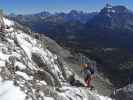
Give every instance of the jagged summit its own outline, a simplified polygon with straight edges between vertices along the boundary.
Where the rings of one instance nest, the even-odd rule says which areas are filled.
[[[114,10],[112,5],[108,4],[106,4],[106,6],[101,10],[101,14],[107,15],[109,18],[111,15],[111,14],[115,13],[115,10]]]
[[[89,23],[89,24],[94,26],[97,27],[105,28],[118,29],[122,29],[120,28],[125,29],[132,29],[133,21],[133,13],[128,9],[124,6],[114,6],[108,5],[102,9],[99,14],[94,17]]]
[[[127,7],[121,5],[115,6],[113,6],[108,4],[101,10],[100,14],[109,14],[107,13],[114,14],[123,14],[131,12],[130,11],[130,10],[126,8]]]

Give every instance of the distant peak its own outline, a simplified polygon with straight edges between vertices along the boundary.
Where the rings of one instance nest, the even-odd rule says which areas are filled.
[[[105,15],[109,17],[116,12],[112,5],[108,4],[106,4],[106,6],[101,10],[100,14]]]
[[[122,13],[120,14],[127,13],[129,12],[129,9],[124,6],[120,5],[116,6],[113,6],[109,4],[105,4],[107,5],[101,10],[100,14],[109,16],[109,17],[113,14],[117,14],[115,13],[119,14]]]
[[[78,14],[78,11],[76,10],[72,10],[71,9],[70,14]]]
[[[108,3],[107,3],[105,7],[106,8],[112,8],[112,5]]]

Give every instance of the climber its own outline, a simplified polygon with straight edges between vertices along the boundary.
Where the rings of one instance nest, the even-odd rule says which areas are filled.
[[[92,88],[94,87],[91,85],[91,82],[94,78],[95,80],[95,68],[93,67],[96,67],[89,63],[85,64],[82,65],[83,69],[82,71],[84,76],[84,80],[87,85],[87,87]]]

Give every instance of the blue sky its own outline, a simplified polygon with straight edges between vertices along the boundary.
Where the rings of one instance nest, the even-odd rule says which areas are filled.
[[[98,11],[102,8],[103,8],[106,2],[106,0],[0,0],[0,7],[2,10],[3,8],[5,12],[9,14],[9,13],[26,14],[30,13],[34,13],[46,10],[52,12],[62,12],[60,11],[67,12],[71,10],[71,9],[82,10],[87,12]],[[133,10],[133,0],[112,0],[112,4],[115,5],[124,5],[128,7],[128,8]]]

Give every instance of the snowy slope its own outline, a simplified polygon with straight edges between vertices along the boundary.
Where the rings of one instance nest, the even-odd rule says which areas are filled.
[[[20,89],[19,87],[14,86],[12,81],[6,81],[4,82],[0,81],[0,100],[24,100],[26,96]]]
[[[67,80],[69,76],[69,75],[73,73],[68,67],[68,66],[58,55],[54,54],[46,48],[45,48],[40,40],[35,39],[31,36],[27,34],[22,30],[16,29],[15,26],[14,22],[4,18],[4,24],[10,26],[10,28],[9,29],[5,29],[5,31],[0,33],[0,100],[111,100],[111,99],[107,97],[101,96],[94,92],[82,87],[73,87],[69,84]]]

